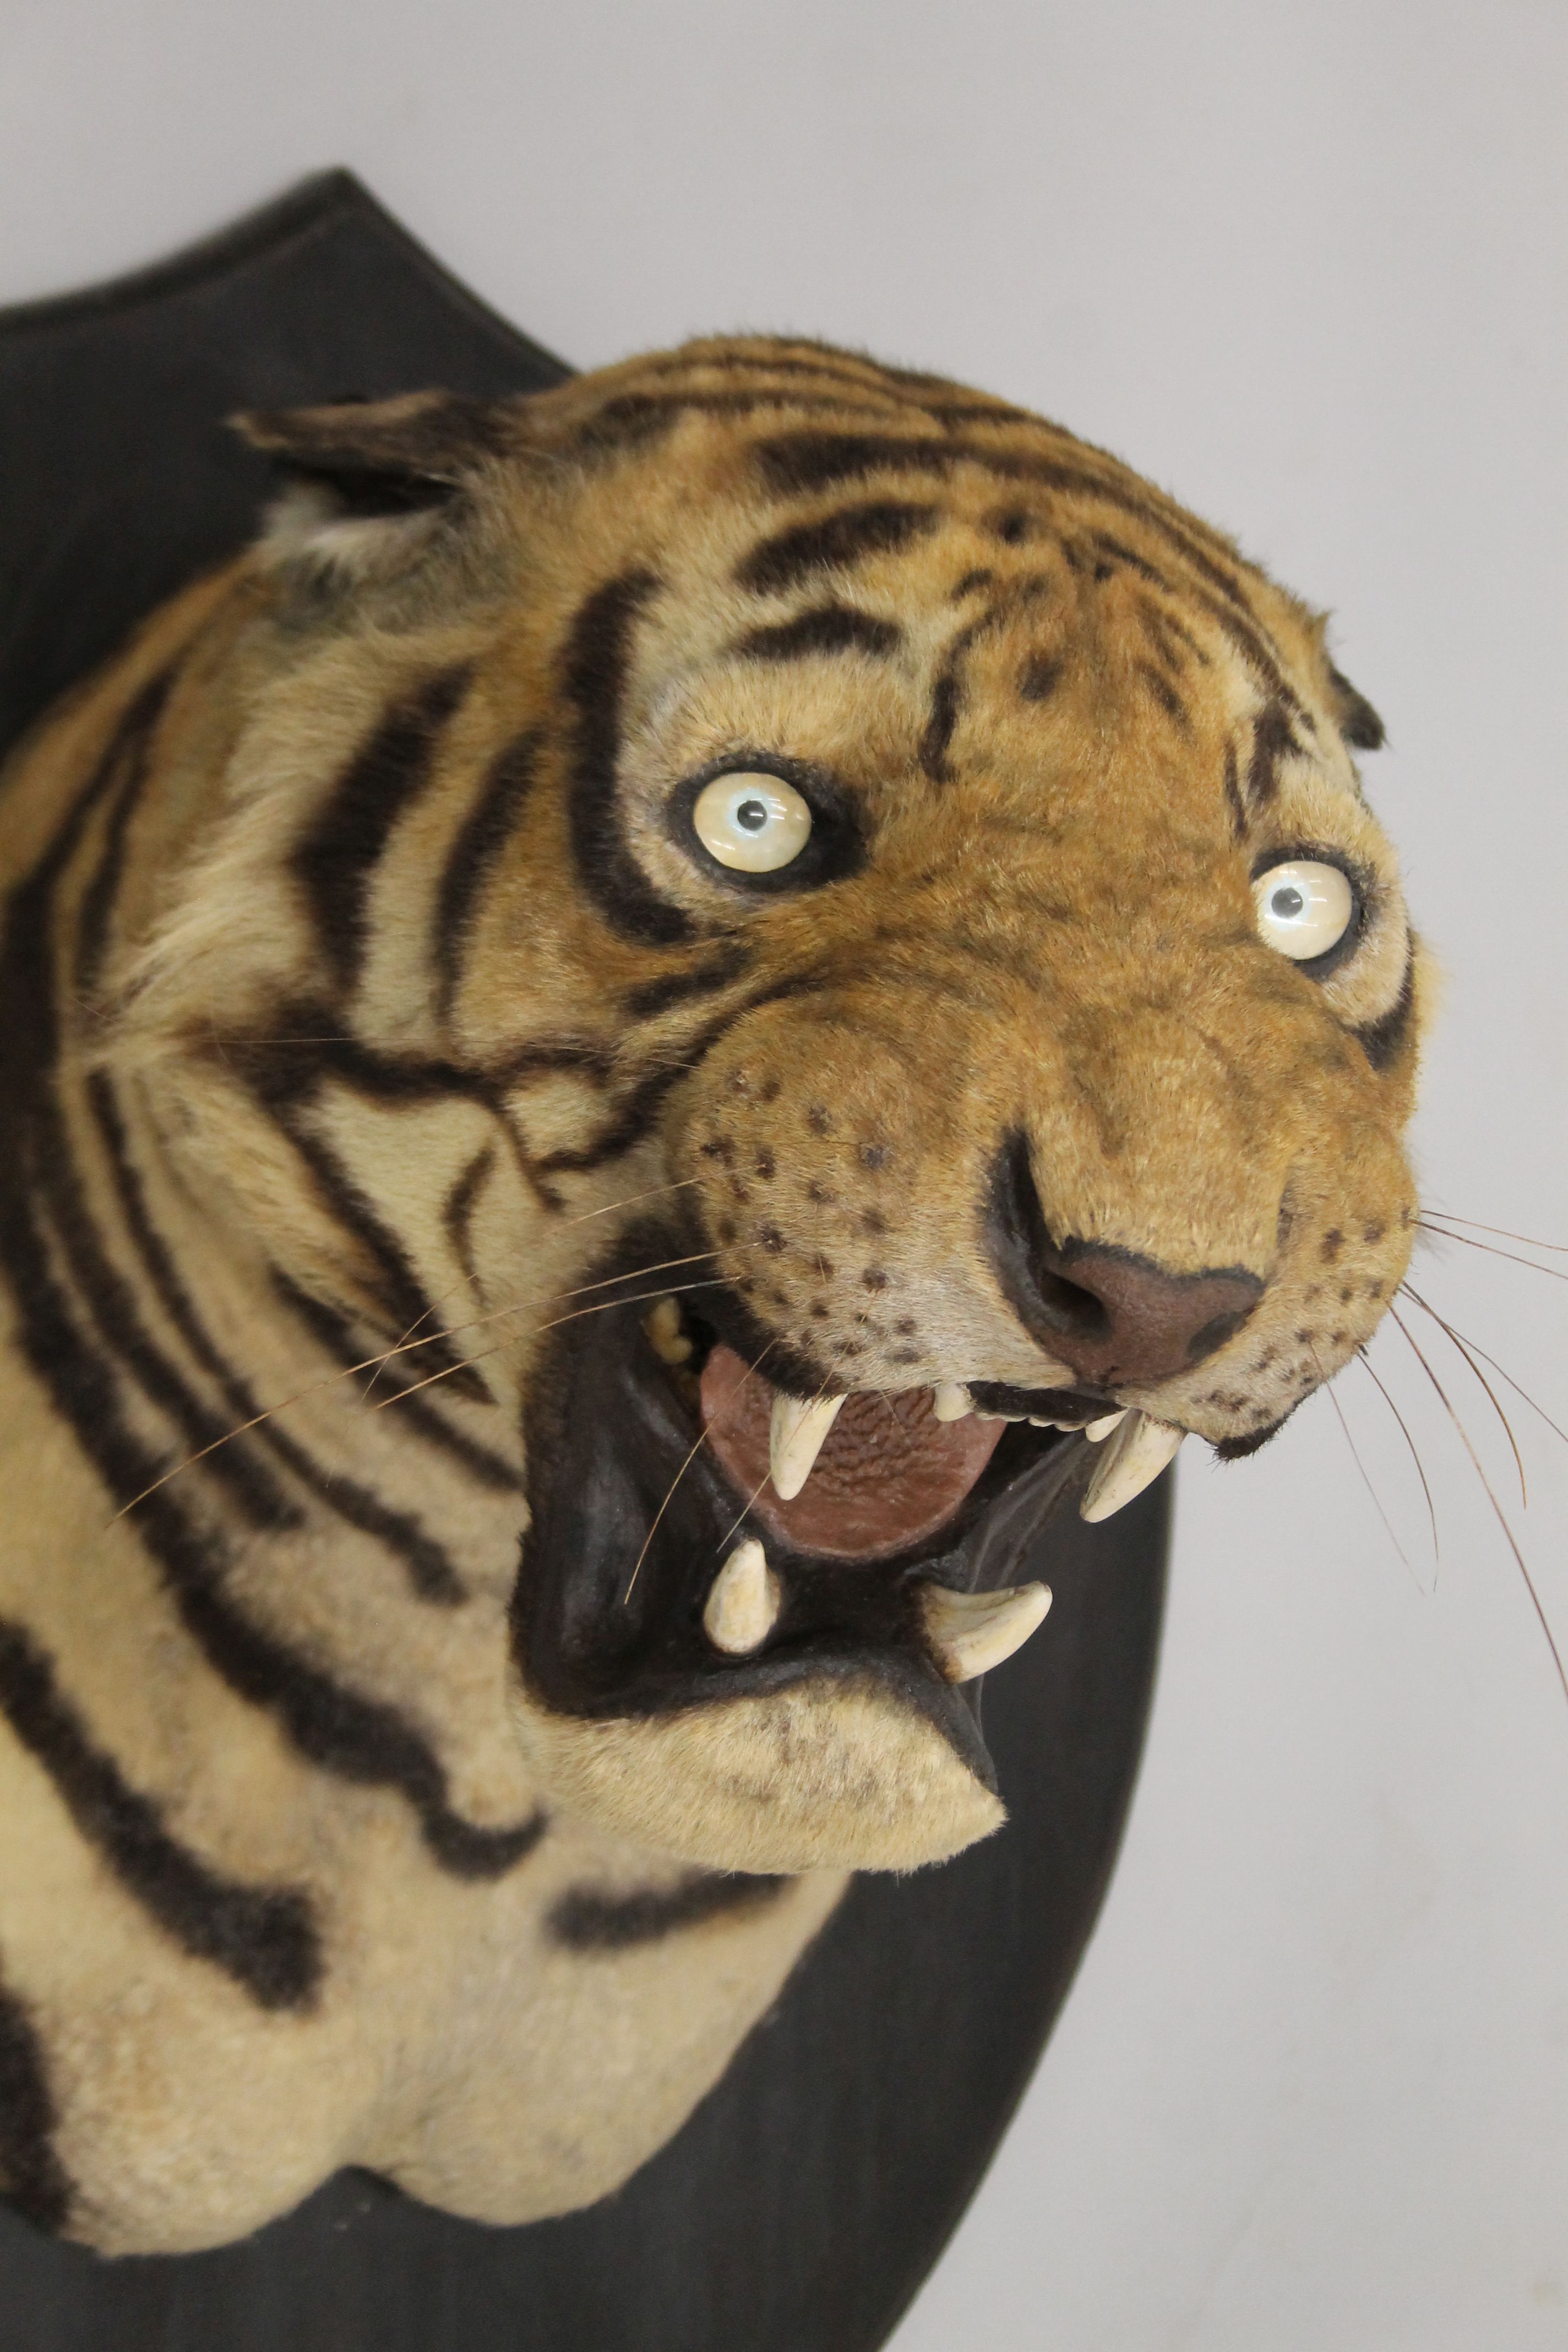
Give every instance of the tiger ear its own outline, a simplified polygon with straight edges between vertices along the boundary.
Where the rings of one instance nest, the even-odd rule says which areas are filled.
[[[280,562],[304,560],[362,578],[391,561],[406,561],[435,511],[451,505],[487,466],[513,446],[506,405],[440,391],[426,391],[380,401],[341,400],[329,405],[243,413],[229,421],[244,439],[274,462],[284,480],[284,494],[270,509],[261,544],[264,554]]]
[[[1356,750],[1373,751],[1382,748],[1385,740],[1385,726],[1374,708],[1337,667],[1330,664],[1329,676],[1334,699],[1336,719],[1344,740]]]

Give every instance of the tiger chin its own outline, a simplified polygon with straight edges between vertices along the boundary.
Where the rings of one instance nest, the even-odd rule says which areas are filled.
[[[1005,1818],[969,1697],[1045,1620],[1050,1596],[1018,1564],[1050,1511],[1121,1507],[1194,1436],[1228,1459],[1254,1450],[1367,1341],[1405,1269],[1414,1205],[1405,1154],[1426,980],[1390,850],[1353,764],[1383,730],[1326,653],[1323,622],[1120,462],[999,400],[807,341],[712,340],[492,404],[439,393],[242,419],[281,485],[255,549],[168,604],[17,752],[0,804],[6,974],[0,1657],[0,2189],[37,2222],[111,2251],[191,2248],[241,2234],[353,2161],[455,2212],[512,2222],[591,2202],[664,2145],[767,2007],[855,1871],[939,1862]]]

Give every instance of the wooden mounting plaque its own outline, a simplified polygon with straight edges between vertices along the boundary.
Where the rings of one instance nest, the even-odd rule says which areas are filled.
[[[1168,1548],[1170,1475],[1103,1527],[1066,1515],[1042,1530],[1024,1572],[1051,1583],[1056,1601],[1044,1629],[985,1690],[985,1731],[1012,1817],[1003,1833],[943,1867],[906,1878],[863,1877],[721,2083],[670,2145],[613,2199],[565,2219],[512,2230],[487,2230],[420,2207],[366,2174],[346,2173],[251,2241],[202,2255],[109,2262],[47,2241],[0,2207],[0,2352],[871,2352],[885,2342],[975,2189],[1066,1995],[1111,1870],[1138,1763],[1151,1696]],[[571,373],[452,279],[347,173],[323,174],[204,247],[110,287],[0,314],[0,750],[168,592],[246,541],[268,486],[265,467],[222,426],[232,411],[443,385],[479,395],[542,389]]]

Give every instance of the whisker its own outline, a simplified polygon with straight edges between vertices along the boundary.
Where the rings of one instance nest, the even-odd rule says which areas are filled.
[[[1413,1459],[1427,1506],[1434,1548],[1435,1576],[1434,1590],[1440,1569],[1440,1549],[1436,1517],[1433,1496],[1426,1473],[1410,1431],[1389,1391],[1371,1363],[1366,1349],[1363,1345],[1357,1352],[1358,1359],[1378,1389],[1397,1423]]]
[[[1529,1508],[1524,1467],[1511,1426],[1494,1391],[1474,1359],[1468,1346],[1452,1326],[1405,1281],[1399,1286],[1424,1313],[1427,1315],[1450,1339],[1481,1384],[1507,1435],[1513,1456],[1521,1487],[1521,1507]]]
[[[1322,1391],[1334,1410],[1343,1434],[1363,1481],[1398,1556],[1415,1581],[1415,1571],[1409,1559],[1398,1539],[1357,1447],[1343,1411],[1331,1383],[1324,1382]]]
[[[1527,1390],[1476,1341],[1454,1330],[1453,1337],[1464,1339],[1465,1345],[1489,1365],[1564,1444],[1568,1444],[1568,1433],[1545,1410]]]
[[[345,1368],[345,1374],[386,1363],[402,1353],[430,1347],[438,1341],[488,1327],[495,1322],[526,1312],[529,1308],[582,1296],[712,1258],[717,1253],[712,1250],[703,1250],[654,1264],[632,1272],[607,1276],[562,1292],[531,1295],[413,1340],[403,1341],[380,1355],[366,1359],[356,1366]]]
[[[536,1326],[534,1336],[593,1314],[640,1303],[687,1291],[718,1286],[719,1276],[704,1281],[682,1285],[622,1298],[601,1300]],[[381,1413],[420,1390],[450,1377],[501,1350],[510,1343],[503,1339],[486,1349],[479,1349],[459,1362],[445,1366],[395,1395],[383,1400],[374,1410]]]
[[[704,1422],[697,1438],[678,1469],[648,1529],[622,1598],[622,1606],[628,1605],[631,1594],[659,1524],[673,1497],[679,1484],[708,1436],[708,1427]],[[776,1342],[771,1339],[736,1387],[743,1386],[758,1370],[762,1362]]]
[[[406,1346],[421,1325],[435,1313],[437,1301],[432,1301],[422,1313],[405,1331],[399,1343],[399,1353]],[[363,1392],[363,1402],[368,1404],[377,1381],[390,1358],[377,1364]]]
[[[321,1394],[365,1371],[378,1370],[404,1352],[428,1347],[437,1340],[484,1326],[533,1307],[580,1296],[713,1257],[713,1251],[702,1251],[641,1269],[632,1274],[612,1276],[563,1292],[539,1294],[471,1320],[397,1346],[339,1369],[299,1389],[179,1460],[113,1513],[110,1526],[140,1506],[182,1472],[194,1466],[222,1447],[314,1395]],[[404,1389],[372,1409],[378,1412],[463,1367],[455,1365]],[[466,1360],[478,1361],[509,1343],[502,1341],[494,1349],[482,1350]],[[611,1300],[605,1304],[640,1302]]]
[[[1568,1672],[1525,1559],[1463,1423],[1438,1379],[1392,1300],[1388,1309],[1443,1403],[1463,1444],[1517,1563],[1554,1663],[1564,1695],[1568,1698]]]
[[[1439,1217],[1448,1223],[1469,1226],[1474,1230],[1517,1241],[1529,1246],[1557,1254],[1568,1255],[1568,1245],[1550,1243],[1436,1209],[1424,1208],[1421,1213],[1426,1217]]]
[[[1533,1260],[1511,1252],[1500,1250],[1494,1244],[1479,1241],[1470,1235],[1450,1231],[1433,1223],[1424,1215],[1415,1221],[1424,1230],[1447,1241],[1468,1246],[1540,1273],[1549,1278],[1568,1281],[1568,1272],[1541,1266]]]

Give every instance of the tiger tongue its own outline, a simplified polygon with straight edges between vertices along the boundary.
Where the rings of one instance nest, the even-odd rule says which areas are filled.
[[[737,1491],[766,1525],[800,1550],[842,1559],[873,1559],[896,1554],[940,1529],[949,1521],[980,1477],[1002,1433],[1003,1423],[970,1418],[950,1423],[936,1421],[928,1387],[894,1393],[859,1391],[847,1396],[824,1442],[804,1491],[789,1502],[779,1498],[769,1475],[770,1422],[774,1391],[771,1383],[722,1342],[711,1349],[700,1379],[701,1410],[707,1439]]]

